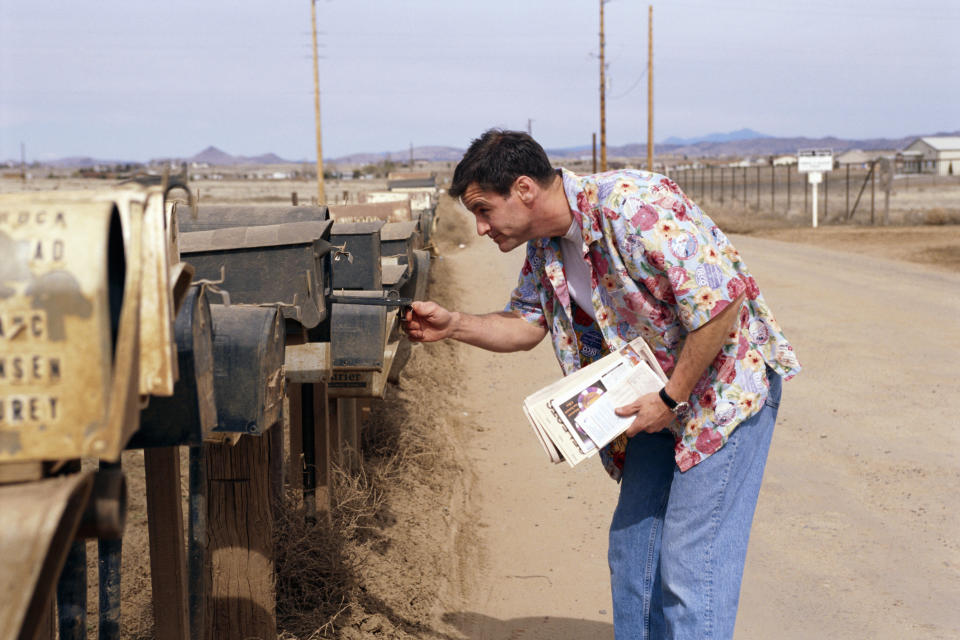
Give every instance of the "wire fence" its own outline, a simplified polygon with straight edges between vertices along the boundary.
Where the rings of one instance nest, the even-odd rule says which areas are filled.
[[[881,224],[894,220],[923,223],[924,212],[933,210],[960,215],[960,160],[938,162],[930,160],[923,168],[923,172],[903,172],[904,166],[879,160],[863,165],[843,165],[829,172],[823,172],[822,182],[818,186],[818,216],[824,221]],[[713,165],[707,166],[668,169],[667,173],[695,201],[715,207],[732,208],[776,216],[804,215],[812,210],[812,192],[806,175],[798,172],[795,165],[734,167]]]

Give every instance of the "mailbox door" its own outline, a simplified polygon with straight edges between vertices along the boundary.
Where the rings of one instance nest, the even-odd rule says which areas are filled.
[[[212,320],[205,285],[193,285],[187,294],[175,324],[180,376],[175,386],[174,395],[169,398],[152,398],[147,408],[141,412],[140,429],[131,440],[129,448],[139,448],[190,445],[200,445],[217,425],[217,411],[214,392]]]
[[[0,196],[0,369],[0,462],[96,456],[114,461],[137,424],[138,357],[137,326],[139,310],[141,218],[133,215],[125,230],[117,202],[88,193],[13,194]]]
[[[283,355],[285,346],[285,333],[281,315],[275,307],[259,307],[240,305],[211,305],[214,337],[214,391],[217,401],[218,424],[214,431],[261,434],[280,420],[284,393]]]
[[[283,224],[298,222],[325,221],[329,219],[328,209],[324,206],[302,206],[298,207],[280,206],[203,205],[197,207],[196,217],[191,209],[187,207],[178,208],[177,215],[180,230],[186,232],[239,227],[261,226]]]

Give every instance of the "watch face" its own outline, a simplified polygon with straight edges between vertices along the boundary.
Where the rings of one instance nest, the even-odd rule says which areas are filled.
[[[684,401],[678,403],[672,410],[674,414],[680,416],[686,414],[690,410],[690,406],[688,402]]]

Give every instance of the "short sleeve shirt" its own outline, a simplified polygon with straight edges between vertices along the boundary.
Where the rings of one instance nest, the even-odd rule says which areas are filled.
[[[689,400],[691,410],[669,426],[675,438],[675,460],[681,472],[689,469],[722,447],[738,424],[759,411],[768,391],[767,367],[789,380],[800,371],[800,364],[739,253],[724,234],[667,176],[630,169],[581,177],[565,169],[560,171],[573,219],[582,230],[582,256],[591,268],[591,301],[606,353],[641,335],[650,346],[667,375],[671,375],[687,334],[708,322],[742,293],[747,295],[736,322],[720,352],[697,383]],[[541,238],[529,242],[520,278],[506,309],[549,331],[560,366],[566,375],[584,364],[573,322],[573,308],[564,272],[560,238]],[[622,436],[600,451],[603,464],[612,477],[619,480],[627,439]]]

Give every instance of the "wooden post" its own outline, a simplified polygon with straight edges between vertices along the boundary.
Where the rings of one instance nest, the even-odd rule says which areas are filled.
[[[748,171],[748,167],[744,166],[743,169],[743,196],[744,210],[747,206],[747,185]]]
[[[298,501],[302,499],[303,479],[302,422],[302,389],[303,385],[296,383],[288,383],[287,389],[289,406],[289,453],[287,475],[287,483]],[[298,508],[302,505],[298,504],[294,508]]]
[[[273,526],[269,477],[270,437],[265,436],[242,436],[236,445],[210,445],[207,451],[209,556],[212,567],[210,601],[207,613],[207,638],[276,638]]]
[[[181,507],[181,474],[179,447],[145,448],[144,456],[148,526],[154,623],[154,637],[158,640],[178,640],[189,637],[189,619],[186,558],[183,517]]]
[[[332,485],[330,434],[332,430],[328,408],[330,403],[328,392],[328,387],[326,383],[319,383],[314,386],[314,410],[316,430],[315,444],[316,450],[315,460],[316,468],[316,509],[318,513],[330,518]]]
[[[360,443],[357,398],[339,398],[337,402],[338,406],[338,418],[345,465],[349,468],[356,468],[359,463]]]
[[[792,175],[791,166],[788,164],[786,168],[787,181],[786,179],[787,187],[787,215],[789,215],[791,204],[791,183]]]
[[[317,157],[316,165],[317,175],[317,204],[322,205],[326,202],[323,169],[321,121],[319,86],[319,69],[317,45],[316,0],[311,0],[311,17],[313,52],[314,90],[316,139]]]
[[[875,169],[876,161],[875,159],[872,166],[871,177],[871,224],[875,224],[875,201],[876,173]]]
[[[775,199],[775,165],[771,163],[771,213],[774,214],[776,210]]]
[[[604,4],[605,0],[600,0],[599,60],[600,80],[600,134],[601,139],[600,146],[600,171],[607,171],[605,104],[605,86],[604,17]]]
[[[715,199],[714,194],[714,189],[715,185],[714,180],[714,167],[712,164],[710,167],[710,198],[712,202]]]
[[[327,408],[328,420],[328,434],[327,439],[329,452],[329,456],[331,463],[342,467],[344,464],[340,434],[339,399],[329,399]]]
[[[652,172],[654,169],[653,165],[654,147],[653,122],[653,38],[652,15],[653,9],[652,4],[648,6],[648,120],[647,143],[647,169]]]
[[[756,206],[758,213],[760,208],[760,195],[761,173],[761,169],[760,165],[757,165],[756,178],[756,195],[757,197],[756,202]]]
[[[825,171],[823,174],[823,221],[827,223],[828,217],[828,181],[829,171]]]
[[[722,165],[720,168],[720,186],[719,184],[720,190],[720,203],[723,204],[724,202],[724,168]]]
[[[736,201],[736,188],[735,184],[736,172],[735,167],[731,167],[731,201]]]
[[[846,189],[846,205],[845,210],[846,218],[849,219],[850,215],[850,174],[850,164],[847,164],[846,167],[845,177]]]

